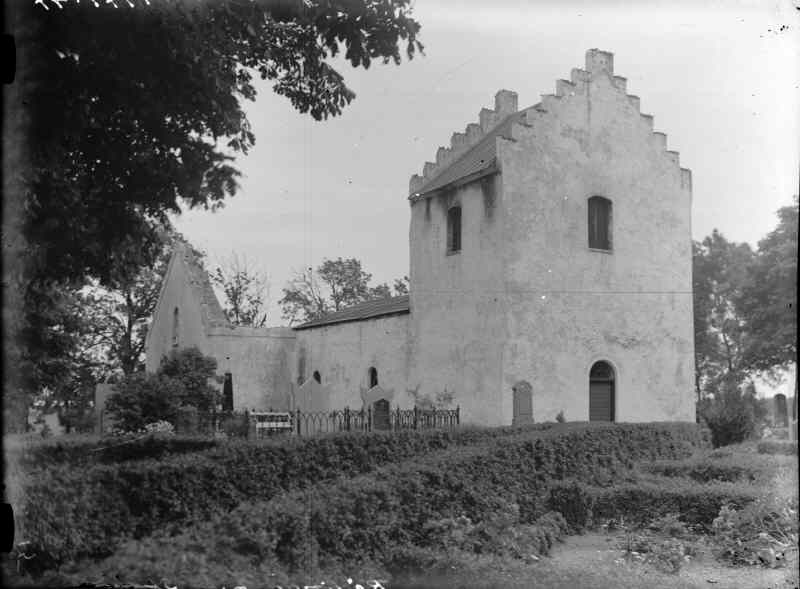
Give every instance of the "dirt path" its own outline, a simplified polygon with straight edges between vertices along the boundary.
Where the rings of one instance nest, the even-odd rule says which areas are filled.
[[[607,586],[632,586],[671,589],[709,588],[724,589],[791,589],[797,587],[797,573],[788,568],[771,569],[756,567],[727,567],[717,561],[709,554],[702,553],[684,565],[677,574],[664,573],[651,565],[632,558],[623,558],[624,554],[618,547],[623,535],[588,533],[581,536],[570,536],[555,547],[548,563],[552,567],[568,572],[584,571],[594,578],[586,583],[588,587],[599,578],[606,578],[619,584]]]

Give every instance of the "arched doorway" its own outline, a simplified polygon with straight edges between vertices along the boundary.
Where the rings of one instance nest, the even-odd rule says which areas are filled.
[[[513,412],[512,425],[517,425],[533,422],[532,405],[532,386],[525,380],[517,382],[512,388],[513,400]]]
[[[590,382],[589,385],[589,421],[614,421],[615,411],[615,375],[613,367],[607,362],[603,361],[598,361],[591,368],[589,378]]]
[[[390,405],[388,400],[384,399],[379,399],[373,403],[372,410],[372,427],[376,430],[386,430],[390,429]]]

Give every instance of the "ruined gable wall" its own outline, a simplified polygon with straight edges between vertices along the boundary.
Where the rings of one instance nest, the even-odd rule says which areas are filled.
[[[588,369],[596,359],[610,360],[617,370],[616,420],[621,421],[693,420],[693,350],[691,260],[691,173],[679,167],[677,152],[666,151],[666,135],[653,132],[653,117],[639,113],[639,98],[626,95],[625,80],[613,75],[613,55],[594,50],[587,53],[587,70],[573,70],[571,81],[558,81],[556,95],[543,96],[541,104],[527,111],[525,123],[512,126],[512,140],[498,139],[498,159],[502,171],[505,245],[503,252],[509,308],[506,318],[507,341],[502,357],[505,422],[511,423],[511,388],[518,379],[532,383],[534,420],[552,420],[561,409],[568,420],[588,420]],[[607,253],[588,250],[587,199],[596,194],[613,201],[613,252]]]
[[[191,278],[186,266],[178,256],[173,255],[164,283],[158,305],[149,329],[146,344],[146,371],[155,372],[160,364],[161,358],[169,354],[173,348],[172,344],[174,308],[179,308],[179,344],[181,348],[196,346],[204,353],[208,353],[208,348],[201,306],[190,285]]]

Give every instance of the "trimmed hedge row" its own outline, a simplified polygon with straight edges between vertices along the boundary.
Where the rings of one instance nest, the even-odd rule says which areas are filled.
[[[351,438],[389,438],[400,445],[407,445],[408,438],[414,438],[415,444],[438,449],[451,444],[472,444],[525,431],[537,431],[549,429],[555,423],[543,423],[514,427],[492,428],[465,427],[454,430],[439,430],[361,433],[338,433],[308,438],[298,438],[294,436],[278,437],[255,441],[213,438],[205,436],[165,435],[149,435],[125,438],[82,436],[20,442],[8,449],[24,469],[48,468],[59,465],[111,464],[136,460],[161,459],[172,455],[199,452],[209,450],[219,450],[209,456],[217,456],[224,459],[232,447],[242,448],[257,452],[271,452],[278,448],[293,452],[305,446],[332,448],[334,452],[340,452],[339,446],[351,443]]]
[[[26,503],[20,517],[20,536],[34,543],[48,564],[72,558],[77,554],[108,554],[116,542],[127,537],[141,537],[161,527],[231,509],[244,500],[268,499],[285,490],[302,488],[341,476],[353,476],[370,471],[381,465],[452,447],[483,443],[506,436],[529,435],[548,430],[556,424],[537,424],[529,426],[510,428],[488,428],[466,427],[455,430],[349,433],[310,438],[282,438],[253,442],[230,440],[223,442],[200,438],[171,438],[151,437],[121,446],[116,450],[117,463],[95,463],[79,454],[77,448],[90,449],[99,441],[82,439],[62,444],[46,444],[41,447],[40,457],[63,460],[78,455],[79,464],[57,463],[33,470],[24,490]],[[191,452],[194,443],[214,445],[208,450]],[[140,459],[148,454],[163,455],[162,459]],[[174,449],[185,450],[182,454],[167,454]]]
[[[197,464],[184,463],[180,481],[170,484],[165,476],[148,474],[148,486],[164,480],[164,486],[144,494],[130,484],[105,500],[114,505],[130,492],[137,502],[148,497],[150,510],[135,518],[133,509],[125,513],[122,507],[104,517],[108,523],[106,530],[88,529],[97,514],[74,514],[82,519],[71,527],[85,532],[70,538],[70,543],[56,546],[44,534],[37,534],[37,547],[62,559],[83,555],[100,556],[107,553],[121,538],[112,531],[130,528],[135,520],[139,535],[163,522],[168,507],[185,520],[189,512],[176,496],[177,490],[191,498],[217,475],[206,496],[193,498],[193,514],[215,515],[211,521],[182,527],[184,531],[174,541],[212,550],[217,543],[229,543],[231,538],[242,538],[237,549],[258,558],[275,557],[280,563],[291,568],[309,568],[321,560],[355,562],[365,557],[385,560],[396,547],[431,545],[426,526],[430,521],[466,516],[478,524],[488,515],[506,509],[510,501],[518,505],[520,523],[532,523],[547,511],[543,503],[551,481],[575,476],[594,484],[606,483],[638,459],[683,458],[703,442],[694,424],[660,424],[574,425],[570,424],[541,431],[522,431],[474,447],[456,447],[402,463],[385,466],[370,474],[312,485],[305,490],[284,493],[271,500],[242,504],[229,513],[222,513],[213,506],[232,506],[240,496],[224,467],[207,470]]]
[[[763,491],[757,486],[749,483],[715,482],[703,484],[687,479],[664,477],[654,477],[649,480],[625,483],[609,487],[598,487],[574,480],[560,482],[551,487],[546,507],[560,512],[573,530],[579,531],[603,521],[622,518],[634,524],[642,524],[670,514],[681,514],[681,520],[689,524],[699,524],[709,528],[719,513],[722,506],[731,504],[740,508],[756,500]]]
[[[765,456],[754,453],[737,453],[736,455],[716,456],[700,456],[678,461],[658,461],[639,464],[639,471],[669,477],[677,477],[688,478],[700,482],[723,481],[762,481],[773,477],[777,469],[794,466],[794,460],[779,456]]]
[[[179,436],[147,435],[136,437],[123,438],[88,436],[80,436],[59,438],[48,440],[37,440],[20,444],[10,450],[21,467],[27,470],[34,470],[67,464],[72,467],[97,463],[111,463],[147,459],[158,459],[169,455],[196,452],[218,447],[222,440],[207,437],[193,436]]]
[[[757,447],[758,453],[763,454],[798,455],[798,445],[797,441],[783,441],[767,440],[759,442]]]

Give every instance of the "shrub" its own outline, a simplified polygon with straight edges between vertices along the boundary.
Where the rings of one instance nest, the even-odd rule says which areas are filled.
[[[781,456],[773,456],[767,457],[752,452],[748,453],[740,452],[720,455],[718,450],[706,456],[696,456],[681,460],[666,460],[649,462],[639,465],[640,471],[669,477],[687,477],[699,482],[722,481],[757,481],[768,482],[773,476],[777,469],[793,466],[794,460],[788,460]]]
[[[110,396],[106,404],[106,409],[113,418],[118,428],[124,431],[140,431],[148,423],[165,420],[178,425],[182,407],[189,406],[201,411],[210,411],[215,405],[218,392],[208,381],[219,380],[215,373],[217,364],[215,358],[203,356],[196,347],[172,351],[170,355],[162,360],[160,367],[154,375],[140,372],[127,376],[116,387],[116,392]]]
[[[199,428],[199,416],[197,408],[191,405],[182,405],[176,413],[175,421],[176,429],[184,435],[194,435],[198,434]]]
[[[738,510],[728,505],[723,505],[713,523],[715,549],[717,556],[734,564],[761,564],[773,567],[784,564],[786,549],[796,549],[798,538],[798,514],[796,498],[774,495],[761,498]]]
[[[797,441],[774,441],[770,440],[768,441],[762,441],[758,443],[757,450],[759,454],[798,455],[798,445]]]
[[[752,391],[742,392],[734,381],[727,381],[722,383],[720,390],[713,399],[705,399],[698,404],[698,410],[701,417],[711,432],[712,443],[715,448],[721,446],[741,442],[753,436],[765,416],[765,409],[755,396]]]
[[[556,417],[556,421],[559,423],[563,423],[565,422],[565,418],[563,410],[560,410]]]
[[[229,437],[247,438],[249,431],[249,418],[246,413],[242,415],[235,415],[224,418],[222,422],[222,431]]]
[[[684,522],[710,528],[722,505],[731,504],[743,506],[755,500],[759,495],[759,487],[744,483],[717,482],[699,485],[694,481],[683,479],[654,477],[649,480],[625,483],[611,487],[603,488],[585,484],[578,481],[568,481],[551,486],[547,504],[550,509],[561,512],[572,529],[580,530],[605,521],[623,519],[635,525],[645,525],[656,519],[674,513],[681,513]]]
[[[499,531],[509,523],[493,523],[486,515],[504,513],[512,503],[518,503],[520,527],[514,541],[522,545],[547,545],[556,535],[536,523],[544,514],[533,498],[543,495],[551,478],[577,473],[596,483],[637,456],[684,456],[688,450],[686,443],[698,436],[697,428],[676,424],[569,425],[543,430],[523,429],[469,448],[452,444],[453,432],[432,432],[428,435],[356,435],[301,440],[293,444],[231,444],[197,455],[179,456],[163,461],[142,461],[120,465],[96,465],[89,477],[76,477],[66,501],[61,503],[59,522],[69,521],[76,534],[55,544],[46,533],[56,514],[33,511],[40,527],[33,527],[37,549],[61,560],[82,555],[104,555],[127,536],[142,537],[156,529],[178,530],[191,518],[213,518],[215,528],[190,528],[193,543],[212,542],[212,536],[229,537],[234,529],[255,554],[274,554],[287,568],[304,568],[308,563],[353,562],[363,557],[384,560],[395,547],[429,542],[429,522],[464,515],[476,526],[487,549],[501,550],[504,545]],[[385,465],[372,474],[318,484],[341,475],[355,475],[388,460],[436,445],[452,448],[402,463]],[[66,495],[62,487],[53,484],[57,472],[63,486],[71,476],[61,469],[40,474],[39,488]],[[97,502],[114,505],[100,526],[97,522],[103,507],[86,510],[83,505]],[[244,500],[275,499],[236,506]],[[280,490],[307,489],[275,496]]]
[[[112,464],[90,464],[78,470],[67,463],[38,471],[27,489],[29,502],[21,516],[22,531],[38,552],[55,561],[107,554],[124,539],[142,537],[158,529],[177,529],[191,519],[227,512],[243,501],[269,500],[282,492],[310,488],[323,490],[291,495],[270,507],[285,512],[281,519],[258,510],[258,526],[275,525],[282,547],[281,559],[292,566],[300,564],[292,543],[309,540],[306,549],[338,558],[355,558],[366,546],[377,547],[424,541],[426,522],[464,514],[479,525],[484,514],[498,512],[506,502],[518,503],[522,523],[531,523],[544,512],[539,500],[551,479],[579,476],[591,483],[606,483],[635,460],[686,456],[700,437],[694,424],[566,424],[561,426],[362,434],[270,441],[261,443],[229,442],[202,452]],[[296,520],[293,501],[312,502],[296,512],[311,514],[310,520]],[[374,476],[334,482],[335,478],[356,476],[382,467]],[[416,460],[389,465],[414,456]],[[67,526],[69,533],[55,532]]]
[[[23,468],[28,471],[36,471],[66,464],[71,468],[82,467],[98,463],[114,463],[153,458],[161,458],[174,454],[191,453],[209,449],[218,446],[220,441],[205,437],[183,436],[173,436],[165,437],[127,432],[121,437],[114,438],[93,436],[63,436],[36,443],[27,442],[6,450],[8,454],[13,454]]]

